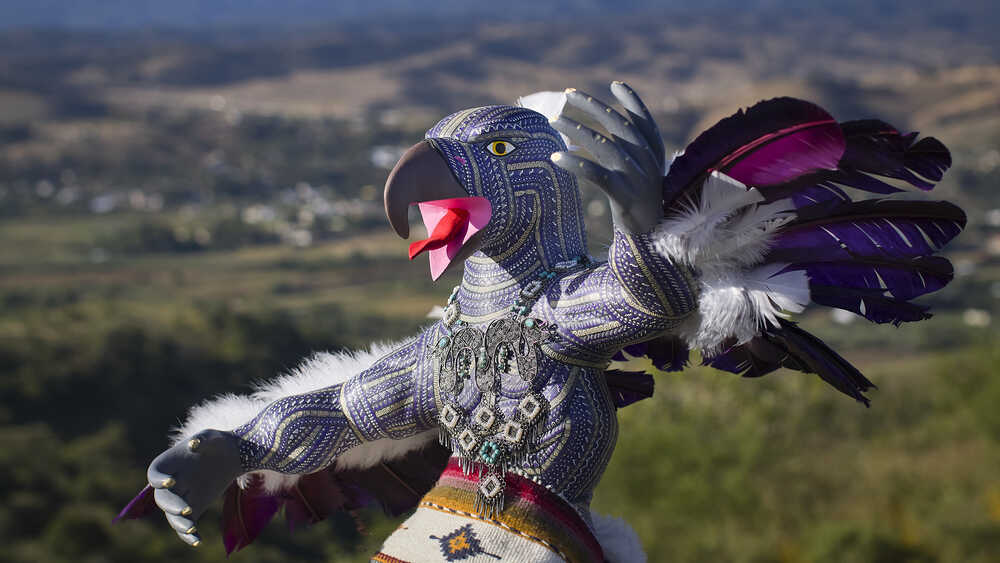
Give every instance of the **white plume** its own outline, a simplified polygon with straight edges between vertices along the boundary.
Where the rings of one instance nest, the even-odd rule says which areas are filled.
[[[752,339],[768,324],[777,324],[777,318],[788,312],[801,312],[809,300],[808,279],[803,271],[782,272],[787,264],[769,264],[758,267],[768,250],[774,233],[795,216],[793,206],[786,200],[765,204],[759,191],[714,170],[704,184],[699,201],[688,200],[676,214],[663,220],[652,234],[654,249],[674,262],[694,267],[699,277],[699,312],[679,327],[679,332],[691,347],[700,349],[707,357],[717,354],[727,340],[734,338],[741,343]]]
[[[545,91],[541,91],[519,97],[515,105],[538,112],[550,120],[556,119],[562,112],[566,103],[566,96],[565,92]],[[572,145],[568,137],[560,133],[561,137],[569,150],[574,150],[579,147]]]
[[[601,546],[605,557],[609,563],[646,563],[647,558],[637,534],[625,520],[611,516],[605,516],[591,511],[591,516],[593,523],[593,532]]]

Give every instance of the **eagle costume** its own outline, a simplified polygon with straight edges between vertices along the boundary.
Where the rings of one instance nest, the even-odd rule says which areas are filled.
[[[839,123],[819,106],[789,97],[767,100],[718,122],[668,162],[659,130],[645,105],[628,85],[615,81],[610,88],[623,113],[580,91],[544,92],[521,98],[518,105],[470,108],[444,118],[404,154],[385,182],[385,209],[391,226],[403,239],[409,235],[408,206],[418,205],[429,237],[409,245],[410,258],[427,252],[433,279],[457,264],[464,268],[462,280],[447,299],[442,318],[408,341],[354,353],[320,354],[248,396],[225,395],[195,407],[170,447],[148,467],[148,485],[119,517],[134,517],[160,509],[183,541],[198,546],[197,520],[212,500],[223,495],[224,542],[228,552],[247,546],[282,507],[291,523],[311,523],[377,500],[390,514],[412,513],[371,559],[379,562],[484,561],[644,561],[635,533],[622,521],[592,514],[589,501],[613,453],[619,429],[615,411],[652,394],[652,375],[609,368],[615,359],[647,357],[658,370],[682,370],[694,348],[708,366],[754,378],[784,367],[817,375],[836,389],[867,405],[871,382],[836,352],[787,318],[812,303],[848,310],[877,323],[916,321],[930,316],[913,298],[943,288],[954,276],[950,262],[934,254],[965,227],[964,212],[950,203],[886,197],[906,185],[929,191],[952,162],[943,144],[874,119]],[[595,185],[608,195],[615,232],[605,262],[588,257],[580,181]],[[847,192],[879,194],[871,199],[852,199]]]

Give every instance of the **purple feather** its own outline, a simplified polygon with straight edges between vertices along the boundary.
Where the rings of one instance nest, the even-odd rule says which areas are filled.
[[[950,262],[944,258],[931,256],[911,259],[890,261],[857,259],[850,262],[822,262],[800,263],[791,265],[785,270],[805,270],[811,284],[825,286],[886,291],[894,298],[906,300],[941,289],[953,279],[953,269]]]
[[[847,202],[851,201],[850,197],[840,188],[834,184],[819,180],[819,176],[814,174],[795,181],[786,183],[779,186],[774,186],[761,191],[768,203],[787,198],[791,199],[795,208],[801,208],[823,203],[838,202]]]
[[[604,372],[606,382],[616,408],[622,408],[638,401],[652,396],[654,388],[654,379],[650,374],[643,372],[629,372],[617,370],[609,370]]]
[[[902,134],[892,126],[879,120],[860,120],[841,123],[847,142],[847,147],[840,165],[840,169],[859,171],[902,180],[920,189],[931,190],[935,182],[940,181],[944,173],[951,165],[950,153],[944,145],[934,138],[926,138],[914,143],[917,133]]]
[[[657,369],[668,372],[676,372],[681,371],[687,366],[689,355],[689,350],[685,342],[677,336],[665,335],[647,342],[647,350],[646,354]]]
[[[720,355],[706,359],[704,363],[718,369],[740,374],[746,377],[758,377],[783,367],[807,373],[814,373],[836,389],[868,406],[870,401],[862,394],[875,386],[860,373],[857,369],[818,339],[791,322],[779,318],[779,326],[769,328],[763,333],[749,342],[731,347]]]
[[[913,322],[927,319],[931,317],[927,307],[885,295],[880,289],[856,289],[841,287],[834,287],[810,284],[810,298],[818,304],[850,311],[862,316],[873,322],[881,324],[892,322],[896,326],[903,322]]]
[[[756,186],[778,184],[818,170],[835,168],[845,149],[845,142],[839,126],[825,110],[811,103],[791,98],[777,98],[756,104],[745,111],[741,110],[719,122],[698,136],[672,164],[664,182],[664,202],[667,209],[681,195],[700,186],[706,175],[712,170],[720,170],[744,182]]]
[[[613,355],[612,359],[618,361],[627,361],[631,358],[648,358],[658,370],[670,372],[682,371],[688,362],[689,351],[685,343],[680,338],[670,335],[663,335],[652,340],[626,346],[620,351]]]
[[[255,478],[246,489],[241,489],[235,482],[230,485],[224,496],[222,517],[223,539],[227,555],[239,550],[251,544],[259,535],[281,507],[283,500],[275,495],[264,492],[261,479]]]
[[[780,342],[789,351],[789,355],[801,363],[806,373],[815,373],[822,379],[842,392],[869,406],[869,399],[862,394],[876,386],[863,376],[857,369],[815,336],[797,327],[795,323],[779,318],[779,327],[768,332],[773,342]]]
[[[141,518],[156,512],[156,506],[153,493],[153,489],[150,485],[146,485],[121,511],[113,520],[113,524],[123,519],[136,519]]]
[[[629,358],[624,355],[626,354],[634,358],[640,358],[646,356],[648,348],[647,342],[640,342],[642,343],[631,344],[626,346],[621,350],[615,353],[612,357],[613,360],[618,361],[627,361]]]
[[[769,341],[765,335],[761,335],[743,344],[731,344],[726,351],[714,357],[704,358],[702,363],[721,370],[742,375],[744,377],[761,377],[783,366],[795,369],[794,365],[785,365],[789,360],[788,350]]]
[[[798,262],[850,260],[860,257],[885,258],[904,258],[931,255],[964,229],[966,218],[961,208],[946,202],[879,200],[866,200],[857,202],[816,205],[799,210],[797,219],[787,225],[775,236],[772,249],[767,258],[767,262]]]

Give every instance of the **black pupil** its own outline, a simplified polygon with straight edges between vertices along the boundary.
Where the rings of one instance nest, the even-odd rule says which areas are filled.
[[[495,142],[494,148],[495,152],[499,154],[503,154],[506,152],[506,148],[505,144],[501,142],[497,142],[496,144]]]

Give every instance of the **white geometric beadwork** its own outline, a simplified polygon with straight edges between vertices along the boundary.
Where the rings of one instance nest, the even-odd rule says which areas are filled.
[[[470,429],[467,428],[459,435],[458,440],[459,444],[465,452],[473,452],[479,440],[476,436]]]
[[[481,492],[486,499],[492,499],[498,495],[503,491],[503,484],[495,474],[491,473],[481,480],[480,483],[479,488]]]
[[[492,408],[484,407],[476,411],[473,417],[474,422],[481,428],[485,430],[492,427],[496,420],[496,416]]]
[[[518,405],[517,409],[525,422],[533,422],[542,413],[542,405],[534,396],[529,394],[522,399]]]
[[[439,418],[441,423],[449,430],[454,431],[461,419],[461,415],[455,408],[450,405],[445,405],[441,410]]]
[[[507,441],[516,444],[520,443],[524,435],[524,429],[520,423],[513,421],[508,421],[503,427],[501,431],[502,437]]]

